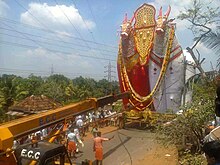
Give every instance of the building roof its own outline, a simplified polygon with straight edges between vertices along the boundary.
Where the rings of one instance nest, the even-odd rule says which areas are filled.
[[[19,116],[26,116],[28,114],[33,114],[43,112],[49,110],[55,109],[62,106],[61,104],[43,95],[39,96],[35,96],[33,95],[31,96],[26,98],[20,102],[8,108],[11,110],[6,113],[10,115],[16,115],[17,117],[17,113],[14,112],[19,112]],[[24,115],[20,114],[23,113]]]

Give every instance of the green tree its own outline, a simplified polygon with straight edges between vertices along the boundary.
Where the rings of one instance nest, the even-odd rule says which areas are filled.
[[[43,84],[41,86],[39,90],[39,93],[47,96],[59,102],[65,103],[67,101],[66,98],[66,94],[65,96],[66,89],[69,83],[70,79],[69,79],[63,75],[55,74],[56,75],[52,75],[45,79]]]
[[[53,99],[54,100],[60,102],[65,102],[65,90],[66,89],[62,88],[62,85],[57,83],[53,81],[46,81],[43,85],[42,83],[41,90],[41,94]]]
[[[117,81],[113,81],[112,84],[112,88],[113,92],[117,94],[120,93],[119,84],[119,82]]]
[[[67,86],[67,84],[68,84],[70,79],[66,77],[63,75],[57,74],[56,74],[49,76],[47,79],[47,81],[52,81],[56,83],[61,84],[63,86]]]
[[[75,78],[73,81],[73,82],[76,86],[77,90],[76,89],[76,94],[81,100],[85,99],[89,97],[95,97],[96,93],[97,86],[95,85],[97,84],[95,80],[90,78],[84,78],[82,76]]]
[[[40,91],[41,85],[42,85],[44,81],[43,80],[40,76],[36,76],[32,74],[28,77],[29,78],[24,79],[24,84],[29,93],[28,92],[29,96],[32,95],[41,95]],[[22,83],[21,85],[23,85]]]
[[[1,98],[1,103],[0,103],[3,108],[3,109],[7,109],[9,106],[13,105],[14,101],[14,99],[15,101],[17,97],[16,86],[16,80],[18,77],[14,75],[3,75],[1,78],[0,89],[0,93],[2,100]]]
[[[90,97],[102,97],[111,93],[111,89],[108,81],[104,79],[97,81],[91,78],[84,78],[81,76],[71,80],[65,76],[56,74],[45,78],[31,74],[28,78],[24,78],[14,75],[5,75],[0,76],[0,122],[5,121],[6,117],[5,113],[9,107],[18,101],[22,100],[29,96],[34,95],[44,95],[57,101],[66,104],[77,101],[86,99]],[[118,94],[119,90],[118,82],[114,81],[112,85],[113,92]]]
[[[186,20],[190,22],[190,26],[188,27],[193,33],[195,37],[194,36],[194,41],[195,41],[192,47],[190,49],[188,46],[187,50],[189,51],[198,67],[201,73],[202,71],[200,64],[200,61],[195,56],[193,52],[193,50],[197,45],[199,42],[203,42],[208,48],[212,48],[215,52],[219,53],[220,46],[219,41],[219,16],[220,12],[219,9],[220,9],[218,4],[217,6],[212,3],[215,1],[210,1],[192,0],[192,5],[187,7],[186,6],[185,11],[181,11],[180,15],[177,17],[182,20]]]
[[[109,80],[103,79],[101,80],[99,80],[97,84],[97,88],[99,89],[100,93],[102,93],[102,96],[107,95],[111,93],[110,84],[108,81]]]
[[[77,99],[77,94],[76,96],[77,89],[74,85],[72,80],[70,80],[68,85],[66,86],[65,91],[65,102],[67,102],[76,101]]]
[[[216,54],[220,55],[220,26],[217,26],[216,31],[208,33],[205,37],[200,40],[209,48],[214,50]],[[218,65],[220,63],[219,59],[218,61]]]

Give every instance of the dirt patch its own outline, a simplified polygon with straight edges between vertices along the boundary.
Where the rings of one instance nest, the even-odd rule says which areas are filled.
[[[156,147],[154,148],[150,151],[144,155],[143,154],[143,159],[139,160],[139,162],[135,165],[145,165],[151,163],[149,164],[156,165],[174,165],[178,164],[178,153],[175,147],[168,147],[168,148],[163,146],[163,145],[156,144]]]
[[[145,164],[154,165],[177,165],[178,163],[178,153],[176,148],[172,146],[170,147],[165,147],[161,144],[159,144],[155,138],[155,135],[149,131],[149,133],[146,133],[146,138],[143,134],[144,130],[137,131],[136,129],[128,130],[120,131],[118,132],[121,132],[120,137],[124,138],[126,137],[125,135],[132,137],[133,141],[138,140],[137,142],[133,142],[129,141],[129,142],[125,144],[129,151],[134,154],[130,148],[135,147],[137,144],[140,148],[136,150],[138,155],[132,155],[133,160],[132,164],[135,165],[147,165]],[[130,164],[129,160],[125,159],[123,161],[123,157],[127,157],[127,155],[125,152],[124,148],[122,146],[122,149],[118,148],[115,152],[118,154],[114,154],[114,152],[108,157],[104,160],[104,164],[109,165],[111,164],[113,160],[120,160],[118,164],[119,165],[130,165]],[[104,128],[100,128],[98,129],[102,132],[103,136],[110,136],[108,135],[104,135],[112,132],[112,135],[114,135],[114,132],[119,128],[111,126],[109,126]],[[91,152],[91,148],[87,143],[88,151],[84,148],[84,154],[85,154],[82,160],[85,158],[92,160],[94,159],[92,155],[90,158]],[[85,142],[86,141],[91,141],[92,137],[92,133],[88,132],[86,137],[84,137]],[[106,145],[111,143],[106,143],[105,145],[105,152],[108,152],[108,147],[110,148],[112,147]],[[140,147],[141,140],[148,141],[148,143],[144,142]],[[115,133],[115,139],[117,139],[117,133]],[[138,138],[139,136],[143,136],[143,138]]]

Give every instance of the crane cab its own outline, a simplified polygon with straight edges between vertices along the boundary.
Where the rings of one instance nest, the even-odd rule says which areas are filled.
[[[15,151],[15,155],[18,162],[16,163],[19,165],[29,164],[34,165],[32,164],[41,165],[53,165],[58,164],[62,165],[66,164],[65,162],[66,158],[69,158],[67,152],[66,148],[64,145],[51,143],[47,142],[40,142],[36,145],[38,146],[33,147],[32,145],[19,146]],[[68,163],[71,164],[71,163],[72,162]]]

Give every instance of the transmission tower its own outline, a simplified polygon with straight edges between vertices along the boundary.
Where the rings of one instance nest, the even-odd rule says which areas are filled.
[[[112,92],[112,78],[116,78],[115,77],[112,73],[115,73],[115,71],[111,70],[116,67],[112,65],[111,64],[110,60],[109,63],[107,66],[103,66],[108,70],[106,70],[103,72],[108,74],[107,75],[103,77],[107,78],[108,81],[110,85],[111,94]]]
[[[51,70],[51,75],[55,74],[54,73],[54,68],[52,63]]]

